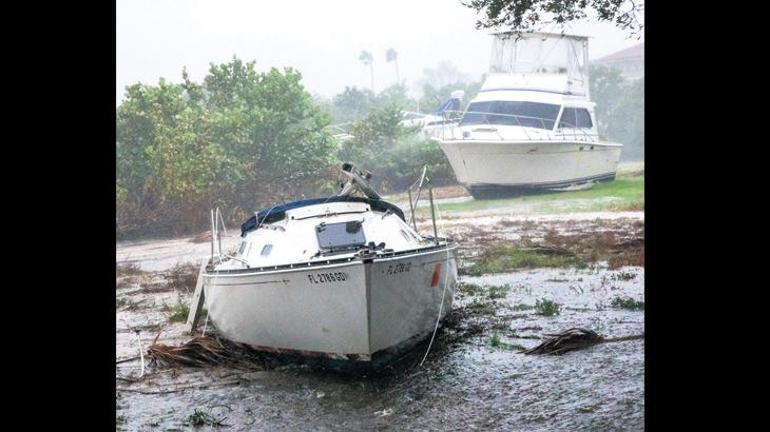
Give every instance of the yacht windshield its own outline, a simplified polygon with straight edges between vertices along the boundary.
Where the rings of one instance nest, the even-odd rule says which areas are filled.
[[[552,130],[561,105],[543,103],[519,101],[485,101],[471,103],[468,108],[460,124],[461,125],[487,124],[500,125],[509,125],[538,128]]]

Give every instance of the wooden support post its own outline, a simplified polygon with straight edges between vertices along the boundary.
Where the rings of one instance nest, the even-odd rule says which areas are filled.
[[[188,327],[191,334],[195,331],[201,314],[204,303],[204,280],[203,275],[209,260],[205,257],[202,261],[197,280],[196,286],[190,306],[187,322]]]

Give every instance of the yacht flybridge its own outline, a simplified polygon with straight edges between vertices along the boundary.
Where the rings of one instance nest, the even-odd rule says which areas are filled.
[[[475,198],[488,198],[535,189],[555,189],[591,185],[596,182],[614,179],[622,144],[599,141],[593,103],[590,99],[587,58],[588,37],[546,33],[495,33],[489,73],[478,94],[468,105],[459,123],[455,126],[444,128],[437,138],[459,181],[465,185]]]
[[[345,164],[342,170],[350,179],[337,196],[302,200],[274,206],[258,212],[242,225],[242,241],[235,256],[212,252],[212,260],[203,274],[205,299],[210,319],[226,338],[261,350],[357,361],[373,364],[411,346],[433,331],[439,320],[450,310],[457,276],[456,243],[450,239],[438,237],[435,225],[433,235],[420,235],[413,220],[411,227],[400,208],[382,199],[368,184],[366,175]]]

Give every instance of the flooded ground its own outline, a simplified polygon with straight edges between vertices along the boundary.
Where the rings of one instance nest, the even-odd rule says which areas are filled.
[[[623,305],[617,299],[644,302],[644,267],[618,266],[601,259],[582,268],[534,268],[472,277],[464,274],[452,309],[423,367],[418,366],[428,344],[420,344],[402,363],[382,372],[365,376],[340,373],[292,363],[266,370],[214,367],[205,369],[148,367],[140,380],[141,360],[130,360],[139,355],[139,339],[144,351],[155,341],[178,346],[191,338],[184,331],[183,322],[197,269],[177,265],[205,258],[210,252],[209,242],[190,239],[119,243],[116,260],[122,266],[117,280],[116,355],[116,371],[118,428],[122,430],[189,430],[196,420],[221,420],[228,430],[403,430],[643,430],[644,420],[644,340],[602,344],[560,356],[528,356],[516,352],[539,344],[547,334],[581,326],[611,338],[644,333],[644,311]],[[468,268],[485,248],[500,241],[525,244],[552,243],[587,256],[586,245],[609,244],[613,247],[643,247],[644,218],[642,212],[616,212],[524,217],[499,209],[441,216],[441,231],[461,240],[461,266]],[[548,317],[537,306],[546,300],[560,311]],[[430,232],[429,218],[417,220],[421,232]],[[223,241],[224,248],[237,244],[237,233]],[[198,330],[216,331],[204,322]]]

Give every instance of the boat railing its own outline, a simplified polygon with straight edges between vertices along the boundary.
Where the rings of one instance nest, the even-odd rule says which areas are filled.
[[[598,133],[593,133],[590,129],[579,127],[566,121],[560,121],[558,127],[554,127],[557,119],[553,119],[531,116],[483,111],[465,111],[461,117],[449,118],[445,116],[446,121],[442,122],[439,128],[436,128],[429,133],[430,137],[445,140],[475,140],[468,132],[461,133],[459,126],[477,126],[477,131],[497,132],[500,140],[507,140],[499,131],[497,126],[518,126],[524,134],[524,139],[531,141],[537,140],[560,141],[577,141],[596,142],[599,138]],[[480,116],[483,121],[463,124],[463,120],[467,114]],[[500,118],[512,119],[512,122],[491,122],[490,119],[498,119]],[[539,126],[531,126],[532,121],[539,124]],[[554,125],[548,127],[549,122]]]
[[[411,211],[409,223],[413,226],[415,232],[417,232],[416,219],[415,212],[424,186],[427,184],[428,187],[429,199],[433,229],[433,240],[437,246],[439,243],[439,238],[437,232],[434,199],[431,181],[427,174],[427,165],[424,165],[422,172],[417,181],[416,181],[407,188],[407,192]],[[412,190],[416,189],[416,198],[413,200]]]
[[[224,219],[221,211],[218,207],[211,210],[211,262],[213,263],[216,257],[218,262],[222,262],[223,257],[233,258],[228,255],[222,253],[222,235],[220,229],[221,228],[227,236],[227,231],[224,223]]]

